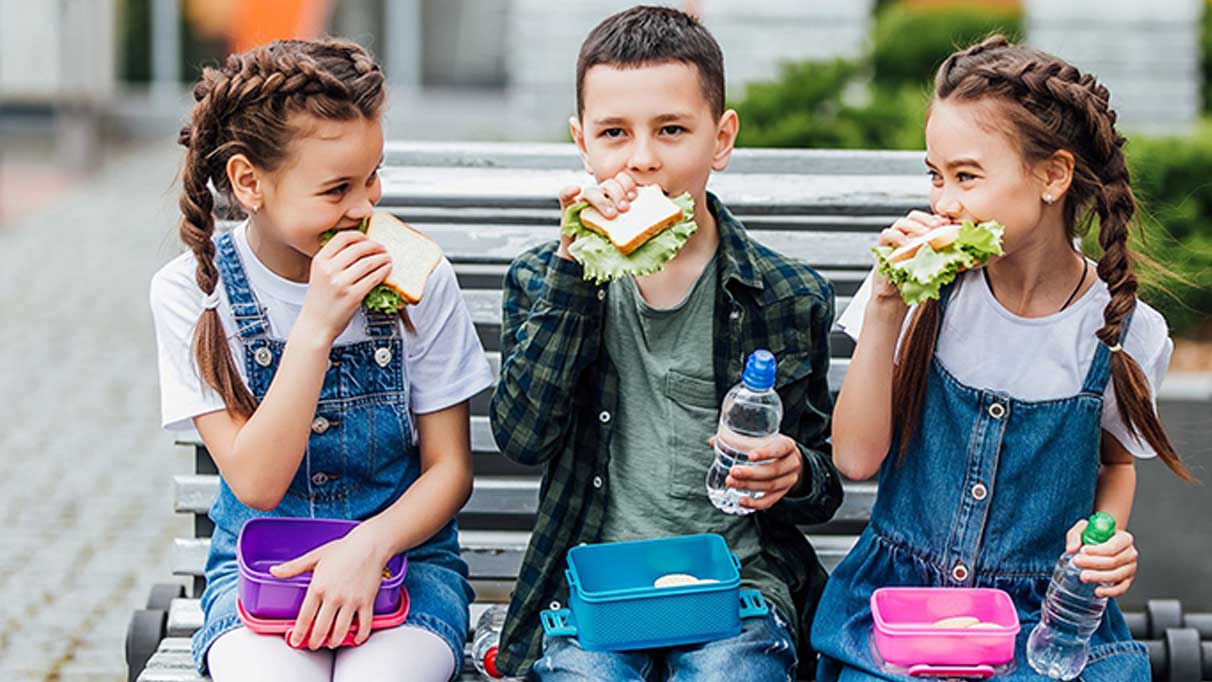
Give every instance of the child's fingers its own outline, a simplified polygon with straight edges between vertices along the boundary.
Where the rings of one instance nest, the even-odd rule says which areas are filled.
[[[339,610],[334,620],[328,642],[328,647],[337,647],[342,643],[349,631],[356,609],[346,606]]]
[[[1077,552],[1082,546],[1081,535],[1084,531],[1088,523],[1085,519],[1078,521],[1068,532],[1066,536],[1066,552],[1071,554]]]
[[[270,567],[270,574],[277,578],[290,578],[313,569],[318,561],[317,549],[289,561],[276,565]]]
[[[1101,586],[1096,589],[1096,595],[1100,597],[1111,598],[1117,598],[1122,596],[1128,592],[1134,581],[1133,577],[1116,584]]]
[[[1082,583],[1112,584],[1111,585],[1117,584],[1134,577],[1136,570],[1136,564],[1128,564],[1112,570],[1098,571],[1083,570],[1080,576]]]
[[[381,267],[385,264],[390,265],[392,261],[390,255],[383,253],[378,253],[361,258],[351,264],[344,271],[338,281],[351,286],[358,283],[368,275]]]
[[[360,301],[376,286],[384,281],[390,274],[393,267],[392,263],[388,260],[372,270],[352,285],[352,292],[356,300]]]
[[[614,179],[621,187],[624,191],[627,199],[632,200],[637,196],[638,184],[630,174],[625,171],[622,171],[616,175]]]
[[[340,230],[325,244],[322,247],[316,255],[318,257],[331,257],[351,244],[361,241],[365,241],[367,237],[358,230],[349,229],[351,230]]]
[[[325,600],[321,605],[312,625],[310,638],[308,644],[308,648],[314,651],[323,646],[328,637],[335,616],[337,611],[337,606],[330,600]]]
[[[1114,536],[1105,542],[1097,545],[1088,545],[1084,546],[1084,554],[1099,556],[1114,556],[1122,553],[1134,545],[1134,539],[1132,535],[1125,531],[1118,531]]]
[[[581,187],[576,185],[570,185],[562,188],[559,192],[558,196],[561,209],[567,208],[571,204],[575,203],[581,192]]]
[[[369,636],[372,630],[373,612],[373,603],[365,603],[359,609],[357,615],[357,633],[354,641],[358,644],[364,643]]]
[[[734,488],[758,492],[767,492],[791,489],[797,481],[798,477],[794,472],[790,474],[784,474],[771,479],[757,480],[750,479],[740,480],[735,480],[730,477],[727,481],[727,485]]]
[[[798,462],[791,458],[786,457],[773,460],[768,460],[759,464],[733,466],[729,472],[730,477],[735,480],[748,482],[753,481],[766,481],[797,473],[799,469]]]
[[[913,210],[908,213],[906,217],[924,226],[932,228],[947,224],[951,221],[943,216],[919,210]]]
[[[591,187],[585,189],[581,195],[581,199],[586,201],[603,216],[608,219],[615,218],[618,212],[613,202],[606,194],[601,187]]]
[[[614,204],[620,212],[625,212],[630,208],[630,204],[627,191],[617,179],[609,179],[602,183],[601,187],[605,194]]]
[[[317,610],[319,606],[319,597],[309,589],[301,606],[290,635],[290,646],[297,648],[303,646],[304,639],[309,633]]]
[[[1136,550],[1130,547],[1118,554],[1109,556],[1080,553],[1076,554],[1073,559],[1073,564],[1079,568],[1100,571],[1111,570],[1129,564],[1135,563],[1138,558]]]
[[[331,256],[331,266],[340,271],[347,270],[357,262],[375,254],[386,254],[386,249],[382,245],[367,238],[359,233],[361,239],[350,244]]]

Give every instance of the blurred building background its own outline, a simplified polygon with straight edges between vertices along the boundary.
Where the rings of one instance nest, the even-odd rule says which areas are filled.
[[[109,125],[125,131],[152,132],[178,121],[187,88],[201,65],[275,37],[329,33],[353,37],[376,53],[393,86],[392,136],[417,139],[562,140],[570,107],[576,51],[585,34],[605,16],[632,4],[621,0],[191,0],[66,0],[40,3],[0,0],[0,112],[57,118],[74,141]],[[1027,39],[1101,75],[1109,83],[1125,126],[1159,132],[1187,131],[1195,122],[1200,105],[1199,23],[1201,0],[1077,0],[1069,2],[996,0],[966,5],[1021,13]],[[698,12],[720,41],[726,56],[729,95],[742,96],[746,83],[774,78],[783,62],[860,57],[868,46],[873,14],[874,0],[685,0],[671,3]],[[936,0],[911,0],[905,5],[925,8],[958,4]]]

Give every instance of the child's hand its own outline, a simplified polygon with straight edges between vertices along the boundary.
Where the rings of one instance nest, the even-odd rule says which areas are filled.
[[[637,182],[625,171],[621,171],[616,176],[603,182],[599,185],[586,188],[570,186],[561,190],[559,196],[561,211],[579,201],[586,201],[607,219],[612,219],[619,213],[629,210],[631,201],[637,197]],[[572,260],[567,248],[572,244],[573,238],[561,235],[561,241],[558,253],[561,257]]]
[[[356,643],[361,644],[370,635],[374,601],[381,582],[386,558],[379,562],[374,546],[365,535],[355,530],[343,538],[333,541],[289,562],[271,567],[271,574],[278,578],[287,578],[309,571],[314,573],[290,636],[290,645],[296,647],[305,645],[312,651],[322,646],[337,647],[345,638],[356,615],[357,621]]]
[[[1100,597],[1120,597],[1128,591],[1134,579],[1137,569],[1138,553],[1134,545],[1134,539],[1130,532],[1119,529],[1109,541],[1096,545],[1082,545],[1081,536],[1088,522],[1081,519],[1067,532],[1066,553],[1076,553],[1072,561],[1073,565],[1082,569],[1081,580],[1086,583],[1101,583],[1095,593]]]
[[[726,485],[733,488],[766,493],[760,498],[740,497],[740,506],[758,510],[769,509],[799,483],[803,464],[802,457],[796,442],[786,435],[778,434],[770,445],[755,449],[749,453],[750,461],[761,466],[740,465],[732,467],[726,480]],[[714,445],[714,437],[710,442]]]
[[[315,325],[316,331],[330,342],[342,332],[365,297],[373,287],[383,282],[390,273],[393,266],[384,246],[370,240],[358,230],[341,230],[314,256],[311,265],[308,290],[300,317]]]
[[[951,222],[948,218],[918,210],[914,210],[881,232],[878,242],[880,246],[889,246],[895,249],[903,245],[913,238]],[[887,307],[903,310],[905,306],[897,288],[876,270],[872,292],[871,305],[879,307]]]

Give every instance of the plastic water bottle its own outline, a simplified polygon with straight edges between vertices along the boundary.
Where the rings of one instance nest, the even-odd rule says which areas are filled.
[[[776,362],[773,354],[766,350],[758,350],[749,356],[742,377],[742,382],[731,389],[723,399],[718,430],[714,442],[715,459],[707,474],[706,485],[708,496],[715,507],[729,514],[746,515],[755,510],[739,505],[743,497],[760,498],[765,494],[727,487],[726,480],[732,466],[758,466],[749,462],[749,455],[753,450],[771,443],[778,434],[782,416],[781,400],[773,388],[776,374]]]
[[[1100,585],[1093,583],[1083,583],[1080,579],[1081,569],[1072,565],[1073,554],[1065,553],[1058,561],[1042,606],[1040,623],[1032,630],[1027,646],[1027,660],[1034,671],[1053,679],[1072,680],[1082,672],[1087,662],[1090,637],[1099,625],[1108,599],[1096,596],[1095,591]],[[1115,519],[1107,513],[1099,512],[1090,517],[1088,525],[1082,535],[1083,545],[1096,545],[1108,541],[1115,533]]]
[[[505,604],[494,604],[484,611],[475,627],[473,645],[473,660],[476,668],[484,679],[499,679],[503,677],[496,667],[496,661],[500,636],[502,632],[508,609]]]

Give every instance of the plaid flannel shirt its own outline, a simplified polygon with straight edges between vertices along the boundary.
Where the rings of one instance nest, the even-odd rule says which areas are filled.
[[[566,603],[565,554],[573,545],[598,541],[604,518],[612,416],[618,399],[618,374],[603,346],[606,288],[583,280],[581,265],[558,257],[556,242],[527,250],[513,262],[505,280],[500,378],[491,400],[490,421],[500,451],[514,462],[544,466],[536,523],[520,571],[498,654],[497,667],[508,675],[523,675],[541,654],[542,632],[539,614],[553,602]],[[785,578],[800,611],[796,629],[803,651],[826,574],[799,526],[829,521],[842,501],[841,481],[831,461],[828,438],[832,403],[826,378],[830,361],[829,338],[834,312],[833,286],[807,265],[788,259],[753,241],[717,198],[708,193],[708,203],[719,227],[719,284],[715,305],[714,374],[719,401],[739,379],[749,353],[765,347],[779,360],[776,387],[785,408],[781,431],[797,442],[803,458],[802,483],[771,508],[756,515],[765,552]]]

